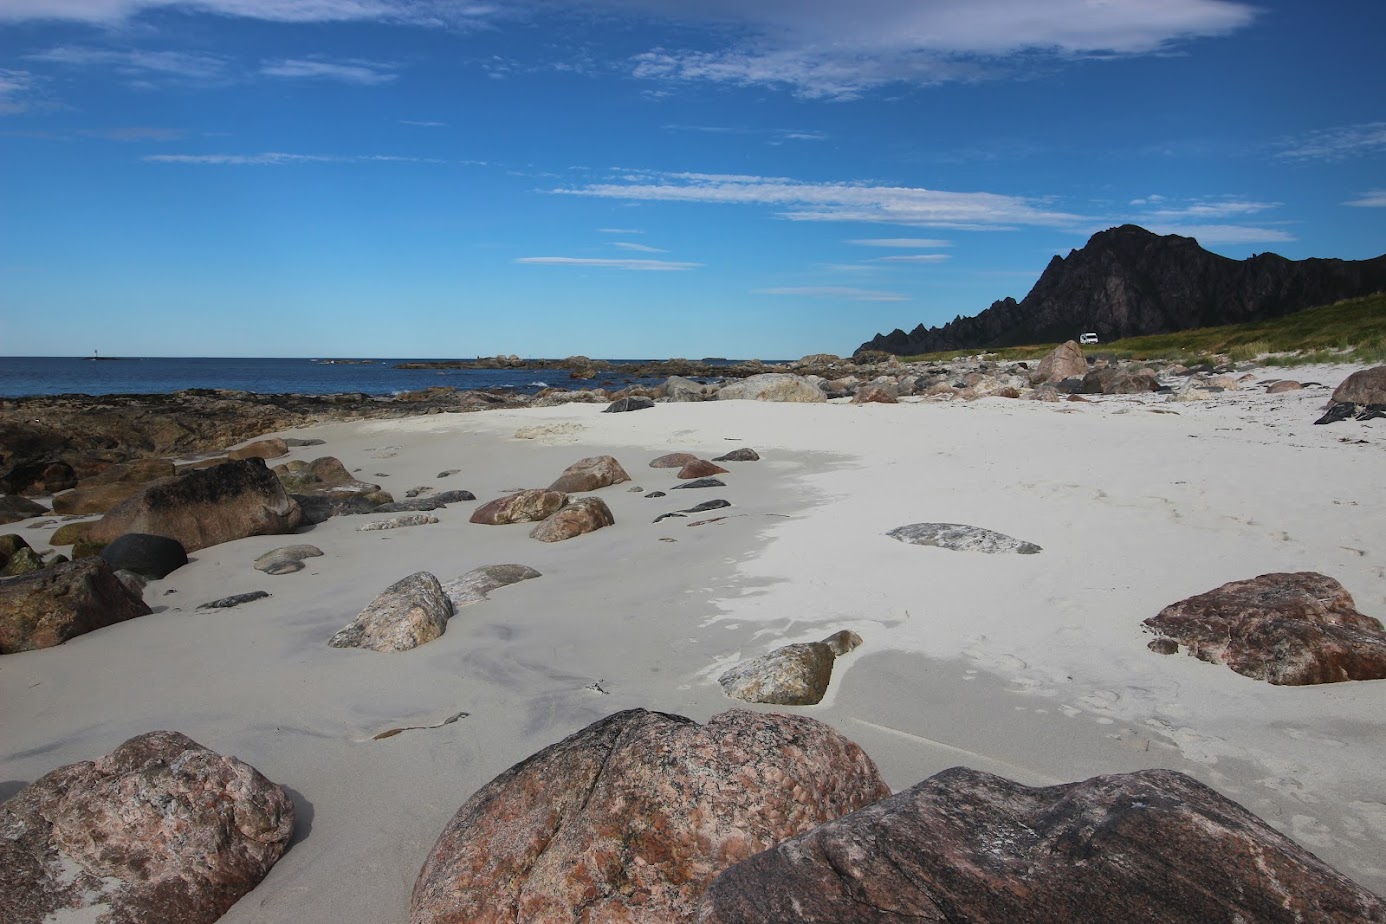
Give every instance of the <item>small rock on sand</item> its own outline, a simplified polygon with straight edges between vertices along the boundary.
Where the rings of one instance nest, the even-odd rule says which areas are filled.
[[[908,544],[932,546],[957,551],[969,551],[989,553],[1004,553],[1033,554],[1042,551],[1040,546],[983,528],[961,524],[941,523],[917,523],[893,529],[886,534]]]

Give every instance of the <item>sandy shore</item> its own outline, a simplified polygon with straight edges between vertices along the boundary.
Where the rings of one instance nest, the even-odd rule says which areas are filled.
[[[326,440],[289,458],[332,455],[401,498],[409,487],[468,488],[483,502],[511,488],[547,485],[571,461],[597,453],[615,454],[635,481],[601,490],[617,526],[551,546],[528,538],[528,526],[484,527],[466,522],[476,502],[451,505],[434,525],[358,533],[369,517],[337,517],[295,537],[256,537],[206,549],[145,592],[155,614],[80,637],[58,648],[0,658],[0,797],[64,762],[99,757],[133,734],[164,727],[247,761],[292,791],[301,817],[294,847],[225,922],[404,922],[414,877],[442,827],[469,794],[516,761],[611,711],[640,706],[704,719],[733,705],[715,681],[726,666],[781,645],[851,628],[865,644],[840,659],[825,703],[795,710],[826,720],[865,747],[897,791],[958,763],[1039,785],[1152,766],[1183,770],[1237,800],[1366,887],[1386,894],[1386,681],[1295,688],[1271,686],[1186,657],[1151,654],[1139,623],[1167,604],[1226,582],[1272,571],[1318,570],[1343,582],[1365,614],[1386,617],[1386,568],[1380,480],[1386,457],[1381,421],[1313,426],[1326,388],[1270,396],[1255,388],[1185,405],[1145,395],[1056,404],[1007,400],[889,405],[673,404],[621,415],[582,405],[332,425],[292,432]],[[544,574],[458,612],[443,638],[408,653],[329,649],[325,641],[389,583],[423,569],[446,581],[482,564],[526,563]],[[974,524],[1040,544],[1040,555],[985,555],[903,545],[885,531],[920,520]],[[680,449],[711,457],[744,445],[760,451],[762,462],[728,464],[727,487],[644,496],[676,483],[673,472],[646,467],[655,456]],[[325,551],[298,574],[267,576],[251,568],[260,553],[296,541]],[[653,517],[717,496],[735,505],[710,524]],[[226,611],[195,610],[216,597],[262,588],[273,596]],[[1330,367],[1290,373],[1332,386],[1353,370]],[[39,548],[46,532],[10,526]],[[536,439],[516,439],[518,429],[553,428]]]

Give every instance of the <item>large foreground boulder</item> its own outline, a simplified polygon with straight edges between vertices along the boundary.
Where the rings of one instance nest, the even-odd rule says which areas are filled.
[[[691,922],[699,896],[716,873],[781,841],[889,795],[872,761],[853,743],[825,725],[805,717],[729,710],[700,726],[686,718],[633,709],[605,718],[514,766],[473,795],[448,824],[425,863],[413,890],[411,924],[565,921]]]
[[[1359,405],[1366,405],[1386,403],[1386,366],[1379,366],[1351,373],[1332,393],[1332,401],[1336,403],[1349,403]]]
[[[354,647],[384,652],[410,650],[442,636],[454,609],[436,576],[428,572],[418,572],[397,582],[378,595],[357,617],[352,623],[337,632],[327,643],[337,648]]]
[[[1082,378],[1088,374],[1088,365],[1080,346],[1076,341],[1070,340],[1056,347],[1041,360],[1037,369],[1030,376],[1030,384],[1035,385],[1059,382],[1069,378]]]
[[[8,924],[88,921],[103,924],[211,924],[263,878],[287,848],[294,826],[294,807],[283,789],[237,758],[221,756],[174,731],[155,731],[128,740],[100,760],[71,764],[48,773],[0,805],[0,919]]]
[[[697,918],[699,924],[859,924],[909,921],[965,924],[1234,924],[1340,924],[1386,921],[1386,905],[1239,806],[1187,776],[1167,769],[1100,777],[1068,785],[1033,789],[974,769],[954,768],[849,816],[826,824],[735,866],[718,877],[705,892]]]
[[[615,524],[614,517],[606,502],[597,497],[585,497],[563,507],[531,530],[530,536],[544,542],[562,541]]]
[[[1381,622],[1356,610],[1352,597],[1338,581],[1316,572],[1267,573],[1248,580],[1230,582],[1208,592],[1174,603],[1143,622],[1158,636],[1150,645],[1155,650],[1171,654],[1181,645],[1200,660],[1224,664],[1240,674],[1280,685],[1301,685],[1386,678],[1386,635]]]
[[[524,522],[533,522],[545,520],[568,502],[568,495],[561,491],[538,489],[522,490],[488,502],[474,509],[469,522],[485,525],[503,525]]]
[[[106,562],[97,557],[57,565],[0,583],[0,655],[56,646],[76,636],[113,624],[150,613],[150,609],[137,594],[128,589]]]
[[[751,400],[800,403],[826,403],[827,397],[815,382],[806,377],[787,373],[766,373],[749,377],[722,387],[717,394],[718,400]]]
[[[550,485],[548,490],[566,493],[580,493],[597,490],[601,488],[631,480],[628,474],[614,457],[607,455],[583,458],[572,464]]]
[[[96,523],[87,537],[107,544],[122,534],[134,532],[165,536],[178,540],[188,552],[249,536],[290,533],[301,524],[302,511],[261,458],[249,458],[151,483],[140,493],[119,504]]]

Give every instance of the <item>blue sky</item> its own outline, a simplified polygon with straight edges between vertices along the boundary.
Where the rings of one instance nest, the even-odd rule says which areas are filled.
[[[1207,248],[1238,259],[1257,252],[1358,259],[1386,253],[1386,5],[1348,0],[1320,4],[1218,0],[587,0],[0,0],[0,355],[426,356],[527,355],[793,357],[815,351],[847,353],[877,332],[943,322],[1029,290],[1051,257],[1081,246],[1093,232],[1124,222],[1196,237]]]

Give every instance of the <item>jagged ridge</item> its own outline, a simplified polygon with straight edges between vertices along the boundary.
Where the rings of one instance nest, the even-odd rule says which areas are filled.
[[[1157,235],[1136,225],[1125,225],[1096,233],[1082,249],[1071,251],[1067,258],[1055,256],[1028,295],[1020,302],[1006,297],[973,317],[960,317],[942,326],[879,334],[859,348],[905,355],[957,349],[989,348],[1067,340],[1085,331],[1097,332],[1104,342],[1125,337],[1268,319],[1339,300],[1386,290],[1386,255],[1363,261],[1315,258],[1293,261],[1269,252],[1239,261],[1206,251],[1192,237]]]

